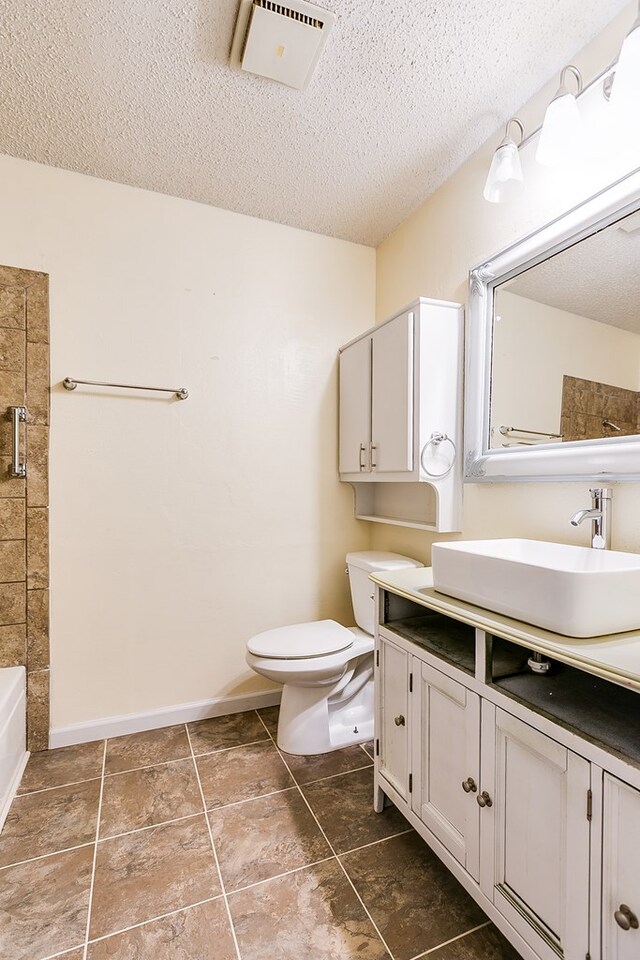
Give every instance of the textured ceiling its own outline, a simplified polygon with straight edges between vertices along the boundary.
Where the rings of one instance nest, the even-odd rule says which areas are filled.
[[[565,250],[504,285],[512,293],[582,316],[640,334],[640,223],[636,232],[627,233],[614,224],[606,229]]]
[[[2,0],[0,30],[0,152],[214,205],[366,244],[377,244],[453,172],[488,136],[626,5],[620,0],[324,0],[322,4],[338,16],[310,88],[303,93],[229,68],[228,59],[238,0]]]

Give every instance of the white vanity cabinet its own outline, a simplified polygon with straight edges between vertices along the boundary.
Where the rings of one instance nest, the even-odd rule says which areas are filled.
[[[392,800],[526,960],[640,960],[640,672],[633,690],[592,674],[570,660],[574,644],[566,643],[567,659],[548,676],[532,674],[525,665],[531,649],[555,636],[434,592],[427,569],[377,575],[379,622],[376,633],[375,809],[381,810],[386,797]]]
[[[356,517],[442,531],[459,529],[461,502],[461,425],[463,316],[460,304],[421,298],[340,349],[339,368],[339,478],[354,485]],[[448,438],[434,444],[431,439],[434,434]]]
[[[605,772],[604,777],[603,819],[603,870],[602,933],[603,945],[602,960],[639,960],[640,951],[640,792]]]
[[[413,785],[412,808],[426,826],[475,879],[479,879],[479,839],[480,809],[476,802],[480,773],[480,698],[457,681],[415,657],[413,661],[412,742],[412,771]]]
[[[555,960],[558,956],[583,960],[589,952],[589,885],[590,825],[587,808],[590,786],[590,763],[561,744],[486,700],[483,704],[483,738],[481,787],[486,802],[481,815],[481,888],[499,912],[545,960]]]

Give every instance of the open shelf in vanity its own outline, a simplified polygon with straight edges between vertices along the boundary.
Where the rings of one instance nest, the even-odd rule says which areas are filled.
[[[435,593],[427,569],[374,576],[377,587],[375,780],[377,810],[387,798],[394,802],[526,960],[625,960],[640,957],[640,930],[621,928],[618,907],[624,903],[640,915],[640,740],[640,634],[603,638],[603,644],[567,639]],[[526,663],[533,650],[553,661],[550,674],[533,674]]]

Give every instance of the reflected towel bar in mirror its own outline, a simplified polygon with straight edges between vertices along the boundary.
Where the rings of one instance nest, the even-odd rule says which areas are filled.
[[[188,398],[189,394],[187,389],[183,387],[179,388],[165,388],[106,382],[83,380],[68,377],[63,380],[63,385],[66,390],[74,391],[78,384],[123,389],[128,389],[171,393],[175,395],[176,399],[185,400]]]
[[[524,428],[510,427],[502,425],[499,429],[500,433],[504,436],[509,436],[512,434],[524,434],[536,436],[545,437],[552,439],[563,439],[563,435],[558,433],[551,433],[527,429]]]

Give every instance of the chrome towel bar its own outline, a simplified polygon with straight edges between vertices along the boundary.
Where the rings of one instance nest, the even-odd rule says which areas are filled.
[[[188,390],[184,387],[178,388],[164,388],[126,384],[84,380],[68,377],[63,380],[63,385],[65,389],[71,391],[75,390],[78,384],[104,387],[172,393],[178,400],[186,400],[189,396]]]
[[[504,436],[508,436],[513,433],[526,434],[536,436],[546,437],[554,439],[563,439],[563,435],[559,433],[551,433],[528,429],[502,425],[499,429],[500,433]]]

